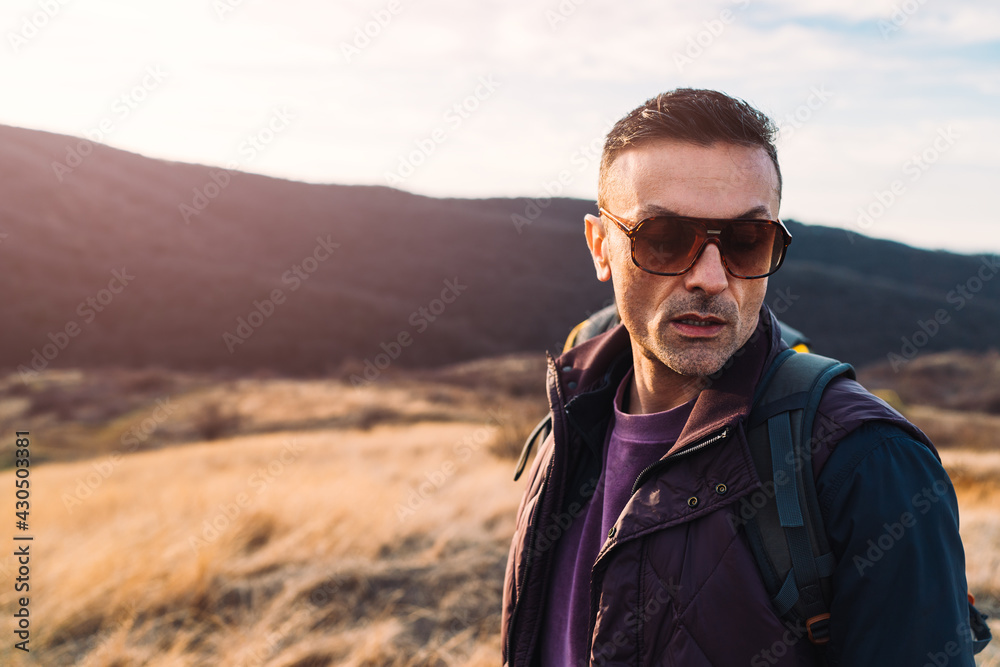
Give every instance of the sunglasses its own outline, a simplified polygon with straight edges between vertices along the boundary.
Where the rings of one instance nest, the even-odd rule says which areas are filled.
[[[732,276],[745,279],[763,278],[772,274],[780,268],[792,238],[784,224],[779,220],[752,219],[748,218],[722,219],[675,216],[656,216],[644,219],[632,227],[601,207],[600,213],[616,223],[630,240],[633,263],[642,270],[656,275],[671,276],[682,275],[692,268],[709,242],[717,243],[725,270]]]

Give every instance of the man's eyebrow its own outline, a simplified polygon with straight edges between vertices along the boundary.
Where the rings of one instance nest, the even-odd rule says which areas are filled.
[[[642,207],[639,212],[639,220],[657,216],[685,217],[673,210],[656,204],[651,204]],[[763,205],[758,205],[739,214],[726,219],[770,219],[767,207]]]
[[[650,204],[642,207],[639,212],[639,219],[643,219],[656,216],[672,216],[676,217],[680,215],[671,209],[654,204]]]
[[[769,213],[768,208],[762,205],[757,206],[752,208],[735,217],[738,218],[752,218],[769,219]]]

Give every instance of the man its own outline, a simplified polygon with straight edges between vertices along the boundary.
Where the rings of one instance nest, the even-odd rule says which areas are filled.
[[[597,216],[585,216],[585,234],[599,280],[612,282],[622,324],[550,360],[547,380],[553,426],[534,461],[519,512],[504,583],[503,650],[505,665],[712,665],[935,665],[973,665],[964,563],[954,491],[930,441],[900,415],[847,378],[836,379],[823,394],[813,432],[813,469],[825,526],[835,558],[827,645],[815,647],[801,626],[782,621],[774,610],[743,530],[733,518],[739,501],[760,488],[746,441],[745,422],[761,373],[784,348],[775,318],[763,303],[769,275],[779,268],[790,237],[778,219],[782,184],[770,119],[745,103],[714,91],[681,89],[654,97],[618,122],[607,137],[601,162]]]

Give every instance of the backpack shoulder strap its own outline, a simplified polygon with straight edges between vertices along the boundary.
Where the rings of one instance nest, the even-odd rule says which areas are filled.
[[[820,646],[828,641],[830,586],[835,560],[829,546],[819,507],[811,461],[811,437],[814,418],[824,390],[831,380],[842,375],[854,378],[856,374],[850,365],[817,355],[786,350],[776,358],[758,386],[747,425],[747,438],[765,499],[744,524],[749,543],[777,613],[785,619],[805,621],[810,642]]]
[[[552,429],[552,414],[551,410],[533,429],[527,438],[524,445],[515,469],[513,480],[517,481],[525,469],[531,450],[539,443],[543,442]]]

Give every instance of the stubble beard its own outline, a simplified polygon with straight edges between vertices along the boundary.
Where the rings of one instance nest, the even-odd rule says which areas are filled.
[[[710,376],[722,369],[735,352],[743,345],[750,332],[743,331],[746,327],[736,304],[705,296],[692,296],[667,304],[662,320],[663,327],[668,327],[671,320],[684,313],[694,312],[704,316],[712,315],[725,321],[725,327],[717,336],[709,339],[697,339],[684,336],[670,329],[649,332],[652,338],[647,349],[658,361],[677,374],[685,376],[698,377]]]

